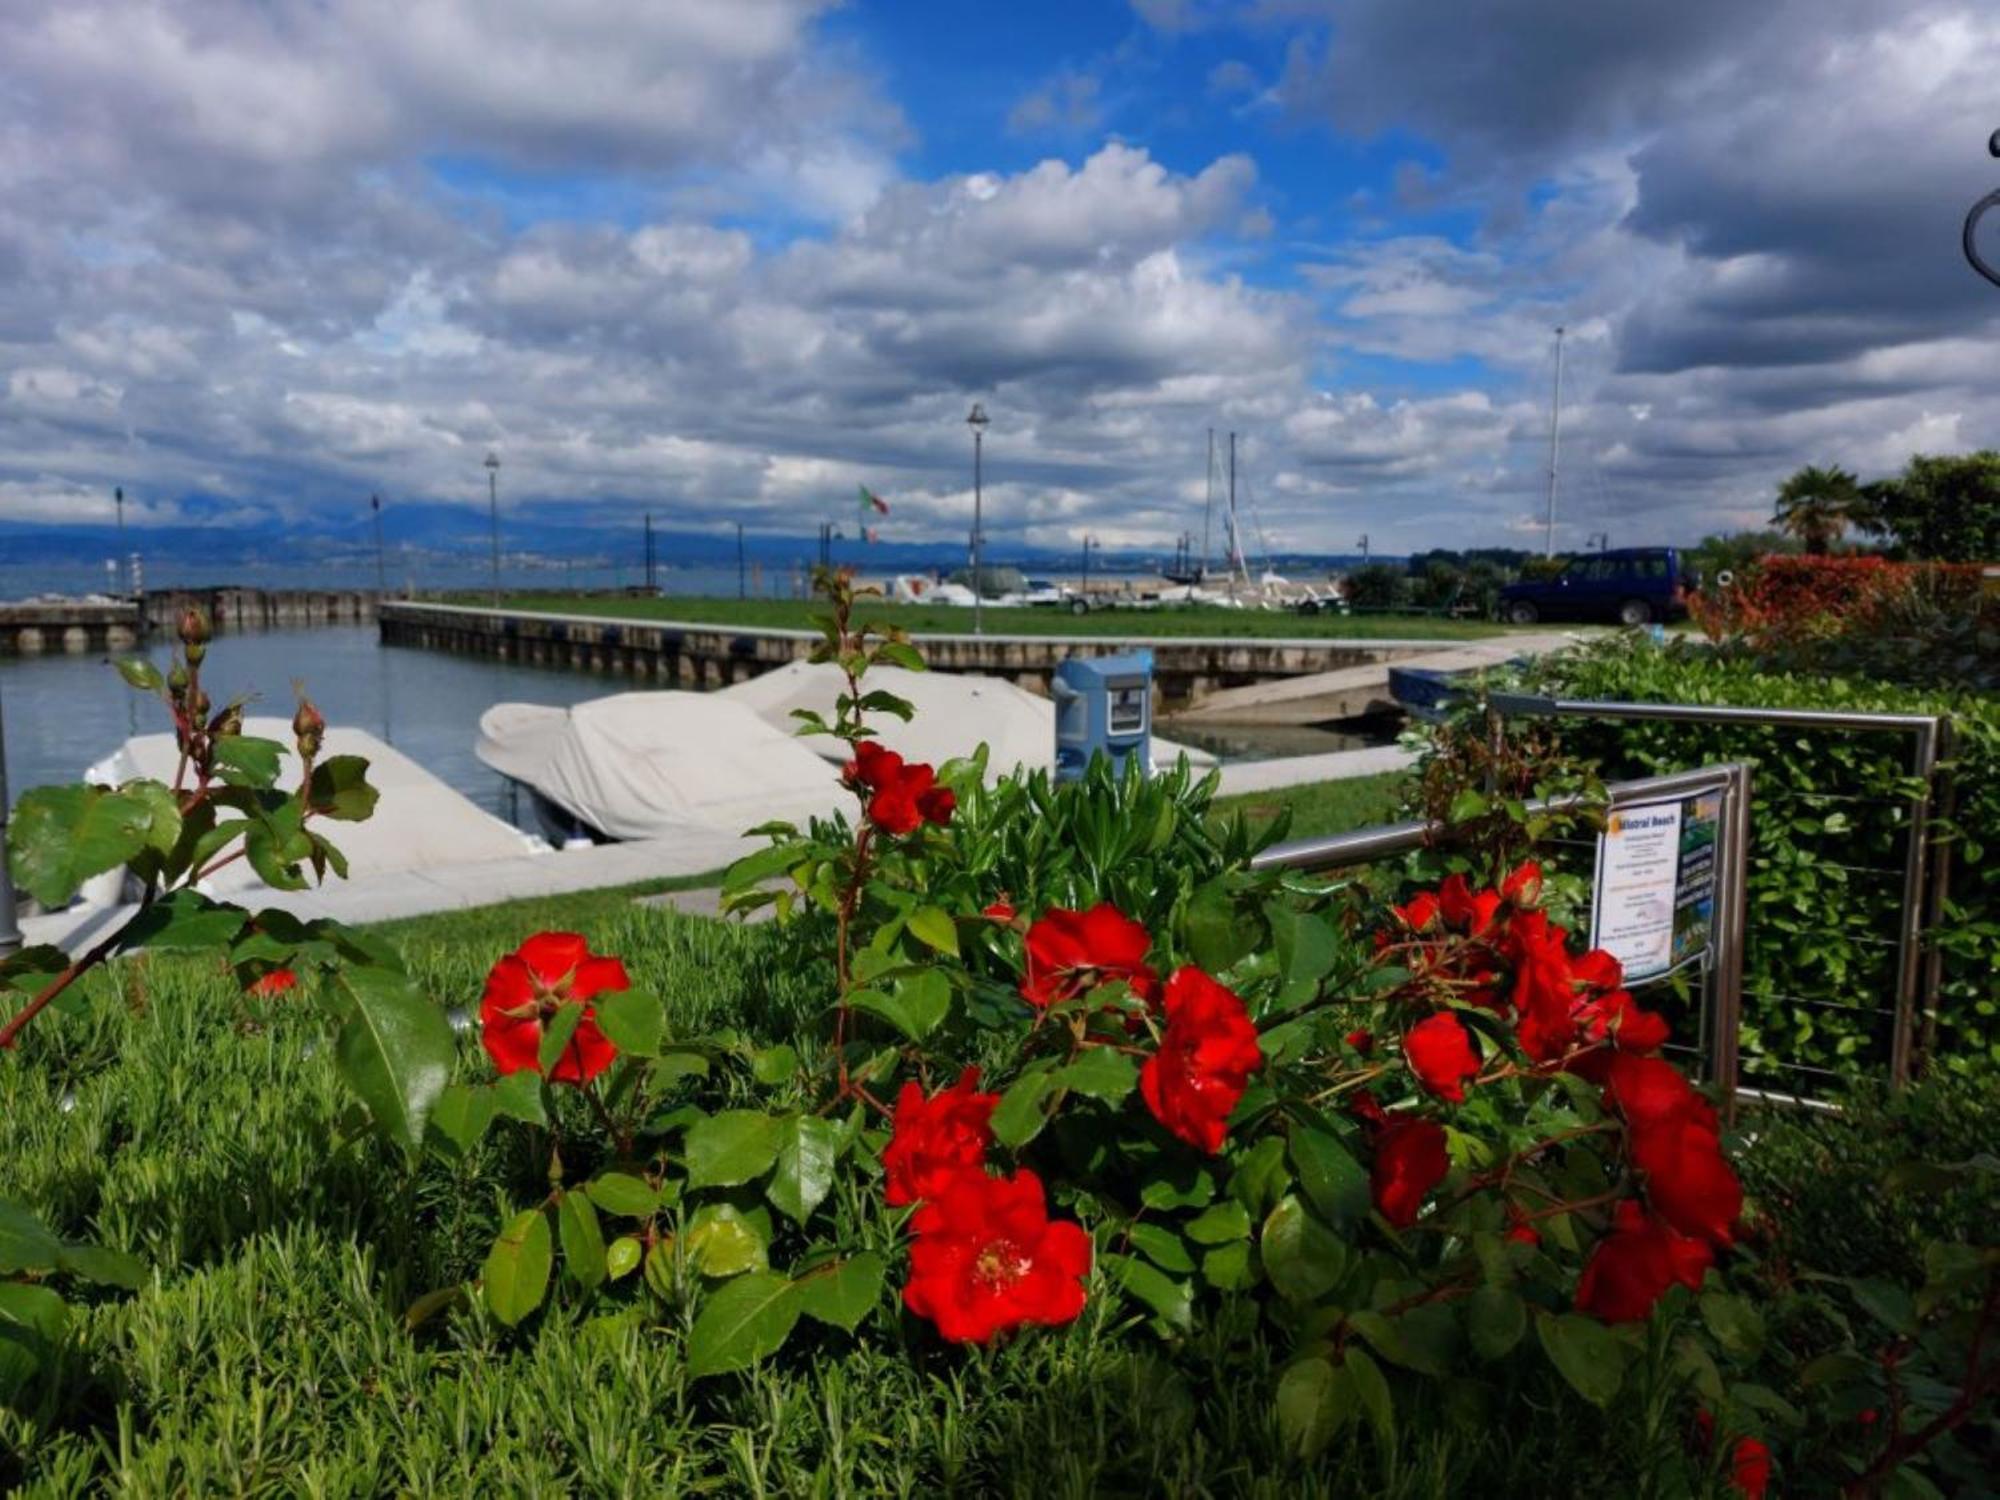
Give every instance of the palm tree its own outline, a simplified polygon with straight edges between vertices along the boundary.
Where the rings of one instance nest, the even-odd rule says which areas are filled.
[[[1855,518],[1863,498],[1854,474],[1839,467],[1805,466],[1785,480],[1779,489],[1774,522],[1783,530],[1798,538],[1809,555],[1825,555]]]

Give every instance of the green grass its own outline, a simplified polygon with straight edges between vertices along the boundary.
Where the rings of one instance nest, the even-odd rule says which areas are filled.
[[[401,1314],[419,1294],[474,1277],[507,1203],[531,1202],[547,1172],[547,1143],[498,1132],[462,1166],[429,1157],[414,1168],[351,1125],[311,997],[247,1002],[222,973],[190,962],[141,961],[91,979],[82,1014],[46,1016],[0,1064],[0,1151],[5,1187],[59,1230],[138,1253],[154,1274],[137,1294],[79,1290],[80,1319],[66,1365],[32,1418],[0,1413],[0,1487],[32,1495],[313,1494],[1095,1495],[1398,1496],[1627,1494],[1633,1476],[1628,1415],[1584,1407],[1531,1351],[1443,1386],[1391,1371],[1398,1437],[1390,1450],[1354,1427],[1310,1468],[1284,1452],[1270,1397],[1285,1351],[1230,1330],[1228,1311],[1180,1346],[1164,1346],[1100,1286],[1079,1323],[983,1351],[950,1350],[886,1302],[855,1343],[808,1329],[757,1374],[691,1382],[680,1363],[684,1312],[642,1325],[619,1297],[568,1294],[516,1333],[469,1307],[408,1331]],[[489,962],[539,925],[574,924],[667,1000],[682,1035],[731,1025],[758,1042],[818,1034],[825,979],[778,962],[783,936],[631,904],[628,892],[598,892],[401,922],[390,927],[412,970],[444,1004],[473,1005]],[[1769,1200],[1795,1190],[1800,1264],[1822,1249],[1848,1253],[1852,1205],[1906,1133],[1948,1154],[1982,1149],[2000,1108],[1962,1086],[1950,1101],[1851,1124],[1781,1117],[1762,1129],[1752,1189]],[[864,1191],[839,1204],[844,1221],[883,1228],[886,1216]],[[485,1067],[475,1038],[465,1035],[464,1068]]]
[[[1241,814],[1253,829],[1267,826],[1288,808],[1293,816],[1287,839],[1322,836],[1400,820],[1403,799],[1411,781],[1407,772],[1392,772],[1219,798],[1214,805],[1216,815]]]
[[[1121,637],[1203,637],[1469,640],[1504,634],[1515,628],[1487,622],[1416,615],[1304,616],[1288,611],[1233,610],[1216,607],[1101,610],[1080,616],[1053,609],[989,608],[984,611],[984,629],[991,634],[1070,635]],[[752,628],[810,628],[821,606],[807,601],[694,597],[638,598],[536,594],[508,597],[503,605],[517,610],[734,625]],[[959,607],[879,604],[862,610],[917,632],[971,633],[972,611]],[[464,602],[485,604],[485,597],[467,595]]]

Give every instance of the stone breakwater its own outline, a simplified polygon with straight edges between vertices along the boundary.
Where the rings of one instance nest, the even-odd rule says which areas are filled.
[[[234,587],[152,590],[138,599],[61,599],[0,603],[0,655],[102,654],[133,650],[152,632],[171,632],[186,607],[202,607],[219,631],[230,632],[367,623],[375,618],[379,597],[371,590],[268,590]]]

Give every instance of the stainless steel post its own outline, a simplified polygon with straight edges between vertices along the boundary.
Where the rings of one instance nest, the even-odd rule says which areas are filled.
[[[1902,900],[1903,906],[1897,934],[1897,981],[1891,1041],[1890,1071],[1892,1087],[1901,1088],[1909,1082],[1914,1048],[1915,1021],[1924,967],[1923,946],[1931,832],[1932,783],[1938,764],[1939,724],[1934,720],[1917,730],[1911,768],[1917,786],[1910,800]]]

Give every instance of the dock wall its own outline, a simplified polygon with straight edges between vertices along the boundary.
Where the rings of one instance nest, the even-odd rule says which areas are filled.
[[[481,655],[545,667],[619,675],[663,687],[709,689],[732,684],[809,655],[819,638],[816,632],[638,619],[621,619],[397,601],[384,601],[377,615],[383,643]],[[932,669],[1001,676],[1043,693],[1055,665],[1069,657],[1109,655],[1144,645],[1154,652],[1156,698],[1162,711],[1189,703],[1217,689],[1394,660],[1436,648],[1436,643],[1279,639],[921,634],[914,637]]]

